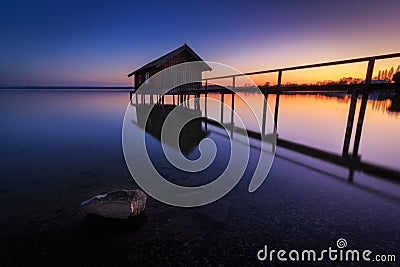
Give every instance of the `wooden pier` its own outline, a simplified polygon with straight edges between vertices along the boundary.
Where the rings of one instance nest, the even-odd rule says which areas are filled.
[[[266,106],[268,95],[276,95],[274,114],[275,133],[277,137],[277,145],[288,149],[349,168],[349,181],[353,181],[353,175],[355,170],[364,172],[395,181],[400,182],[400,171],[377,165],[363,162],[359,153],[359,149],[368,97],[373,92],[392,92],[396,90],[400,90],[400,84],[390,83],[375,84],[371,82],[375,63],[378,60],[400,57],[400,53],[390,54],[344,60],[322,63],[275,69],[214,77],[203,79],[203,86],[201,90],[182,92],[173,96],[173,102],[179,104],[192,95],[199,96],[203,94],[206,100],[209,93],[219,93],[221,96],[221,121],[220,123],[238,132],[245,130],[249,137],[260,139],[262,135],[265,135]],[[347,120],[346,129],[343,141],[343,145],[341,154],[337,154],[320,150],[320,149],[286,140],[281,139],[278,134],[279,108],[280,95],[288,93],[300,93],[303,92],[317,93],[332,92],[339,92],[351,94],[351,98]],[[246,129],[236,129],[233,120],[234,101],[233,92],[225,88],[211,87],[209,81],[228,78],[232,79],[232,85],[228,87],[240,91],[246,92],[246,89],[241,89],[236,87],[236,77],[258,75],[268,73],[277,73],[277,86],[259,87],[265,99],[263,109],[263,125],[260,133],[250,131]],[[282,86],[282,77],[285,72],[296,70],[317,68],[331,66],[349,64],[363,62],[368,63],[366,71],[365,82],[358,84],[311,85],[289,86]],[[225,94],[232,94],[231,103],[232,110],[230,123],[224,123],[223,105]],[[353,131],[357,100],[361,95],[361,103],[355,128],[355,135],[352,152],[349,151]],[[205,104],[205,127],[210,123],[217,125],[221,125],[212,121],[207,118],[207,104]],[[159,98],[155,95],[157,99],[162,99],[162,104],[164,101],[164,95]],[[143,103],[145,97],[141,94],[141,102]],[[150,103],[154,103],[152,94]],[[139,99],[136,93],[136,104]],[[132,91],[130,97],[132,101]]]

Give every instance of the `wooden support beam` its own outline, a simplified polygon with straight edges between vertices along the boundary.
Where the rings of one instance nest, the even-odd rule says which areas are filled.
[[[347,157],[348,156],[350,141],[353,127],[355,112],[357,102],[358,94],[357,90],[353,88],[351,99],[348,117],[343,147],[342,151],[342,155],[343,157]]]
[[[233,127],[234,121],[234,112],[235,106],[234,102],[235,94],[231,94],[232,99],[231,100],[231,123]]]
[[[268,94],[264,94],[263,110],[262,127],[262,134],[265,135],[266,121],[266,114],[267,108],[268,102],[267,104]]]
[[[367,88],[363,93],[363,95],[359,113],[356,132],[355,137],[352,156],[354,157],[358,157],[358,153],[360,142],[363,125],[366,109],[367,102],[368,100],[369,91]],[[370,59],[368,64],[366,77],[365,82],[368,85],[370,85],[372,80],[372,76],[374,67],[375,59]]]
[[[204,103],[205,109],[205,119],[206,117],[205,124],[205,129],[207,132],[208,128],[208,118],[207,103],[207,95],[209,94],[205,93],[205,97],[204,99],[205,105]],[[207,86],[207,81],[206,84]]]
[[[280,93],[279,91],[276,95],[276,100],[275,107],[274,118],[275,132],[277,132],[278,124],[278,119],[279,105]],[[278,74],[277,88],[280,89],[281,85],[282,77],[282,71],[279,71]]]
[[[221,124],[223,124],[223,118],[224,104],[224,95],[225,94],[221,93],[221,113],[220,111],[221,115]]]

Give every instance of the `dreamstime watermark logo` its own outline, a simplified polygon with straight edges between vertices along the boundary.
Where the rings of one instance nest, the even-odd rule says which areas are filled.
[[[149,156],[145,139],[145,130],[137,131],[139,125],[143,130],[150,125],[154,125],[150,114],[158,101],[150,101],[150,104],[142,105],[128,105],[124,119],[122,133],[122,141],[124,157],[129,170],[136,183],[148,194],[158,200],[168,204],[183,207],[192,207],[204,205],[217,200],[232,190],[242,177],[249,163],[250,151],[250,139],[246,130],[240,130],[240,142],[234,140],[235,130],[240,129],[247,129],[244,121],[249,120],[249,113],[245,116],[224,102],[211,97],[205,98],[198,95],[195,99],[181,101],[173,110],[169,111],[162,124],[160,139],[164,155],[175,169],[192,173],[203,171],[213,163],[217,154],[217,146],[211,138],[203,138],[198,145],[200,157],[194,160],[189,160],[180,150],[179,142],[180,134],[185,125],[197,118],[218,121],[218,115],[210,111],[205,119],[201,112],[194,115],[188,116],[183,107],[206,102],[209,110],[223,109],[232,116],[233,125],[220,124],[225,130],[229,137],[230,145],[230,157],[225,169],[216,179],[207,184],[193,187],[177,185],[167,180],[158,172]],[[238,91],[236,86],[223,86],[222,82],[214,81],[212,84],[222,86],[235,95],[235,99],[241,99],[241,105],[251,112],[251,119],[255,121],[258,129],[269,129],[269,134],[261,134],[258,163],[249,185],[248,192],[254,192],[263,183],[269,172],[275,155],[276,138],[272,113],[260,90],[254,82],[234,68],[216,62],[190,62],[172,66],[157,73],[151,77],[136,90],[135,94],[141,99],[157,96],[158,100],[172,90],[178,90],[184,85],[202,82],[202,72],[211,69],[214,76],[231,75],[236,75],[240,82],[259,94],[266,108],[266,119],[263,123],[256,112],[261,112],[254,102],[246,100],[242,92]]]
[[[289,251],[283,249],[277,250],[268,248],[266,244],[263,249],[258,251],[257,256],[258,260],[263,261],[269,261],[271,262],[276,260],[284,262],[290,261],[295,262],[308,262],[325,261],[358,262],[362,261],[369,262],[395,262],[397,257],[393,254],[375,254],[369,249],[364,250],[354,249],[346,249],[347,245],[347,241],[343,238],[339,238],[336,243],[336,247],[329,247],[320,251],[317,251],[313,249],[299,250],[293,249]]]

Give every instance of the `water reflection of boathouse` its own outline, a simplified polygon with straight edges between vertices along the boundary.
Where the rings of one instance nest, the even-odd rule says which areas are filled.
[[[197,105],[193,108],[181,106],[177,106],[172,104],[158,104],[154,105],[142,103],[136,105],[137,124],[149,134],[161,142],[161,133],[163,125],[166,119],[175,108],[175,112],[178,112],[180,118],[189,121],[183,128],[179,137],[179,149],[185,154],[190,153],[193,149],[199,145],[200,141],[206,137],[208,133],[207,130],[202,127],[202,119],[196,119],[201,112],[199,106]],[[176,136],[172,136],[166,135],[163,140],[165,144],[171,147],[174,147]],[[149,114],[147,118],[145,117]]]

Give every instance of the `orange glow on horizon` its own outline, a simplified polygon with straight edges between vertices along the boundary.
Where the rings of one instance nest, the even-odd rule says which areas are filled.
[[[316,84],[317,82],[332,81],[338,81],[342,78],[348,77],[357,78],[364,80],[366,76],[367,62],[363,62],[359,63],[354,63],[350,64],[324,67],[299,70],[285,71],[282,76],[282,84],[292,83],[301,84]],[[119,84],[129,86],[133,86],[133,79],[121,74],[121,73],[114,71],[95,75],[99,82],[105,82]],[[393,67],[395,72],[400,64],[400,58],[392,58],[394,59],[378,60],[375,63],[373,78],[377,76],[379,71],[387,69],[388,70]],[[270,86],[277,85],[277,72],[273,73],[253,75],[248,76],[256,85],[261,86],[268,82]],[[219,84],[225,86],[232,86],[232,78],[225,78],[227,79],[213,80],[209,80],[209,85],[214,84]],[[250,83],[246,78],[236,77],[236,86],[239,87],[250,85]],[[250,72],[258,71],[261,69],[246,69],[241,71],[245,73]],[[208,77],[213,77],[212,72],[203,73],[203,78]],[[282,66],[283,68],[292,66]]]
[[[306,69],[298,70],[284,71],[282,75],[282,84],[316,84],[317,82],[338,81],[341,79],[350,77],[365,80],[368,62],[361,62],[359,63],[355,63],[331,66]],[[400,58],[392,58],[394,59],[377,60],[374,65],[373,80],[377,77],[379,71],[389,70],[393,67],[395,73],[400,66]],[[261,86],[268,82],[270,86],[277,85],[277,72],[272,73],[251,75],[248,76],[256,85]],[[225,86],[232,86],[232,78],[224,78],[226,79],[214,80],[210,80],[209,84],[215,83]],[[236,77],[235,85],[238,87],[250,85],[248,80],[244,77]],[[259,71],[261,69],[247,69],[241,71],[244,73]],[[207,73],[206,77],[212,77],[214,76]],[[292,66],[283,66],[280,68],[290,67]]]

